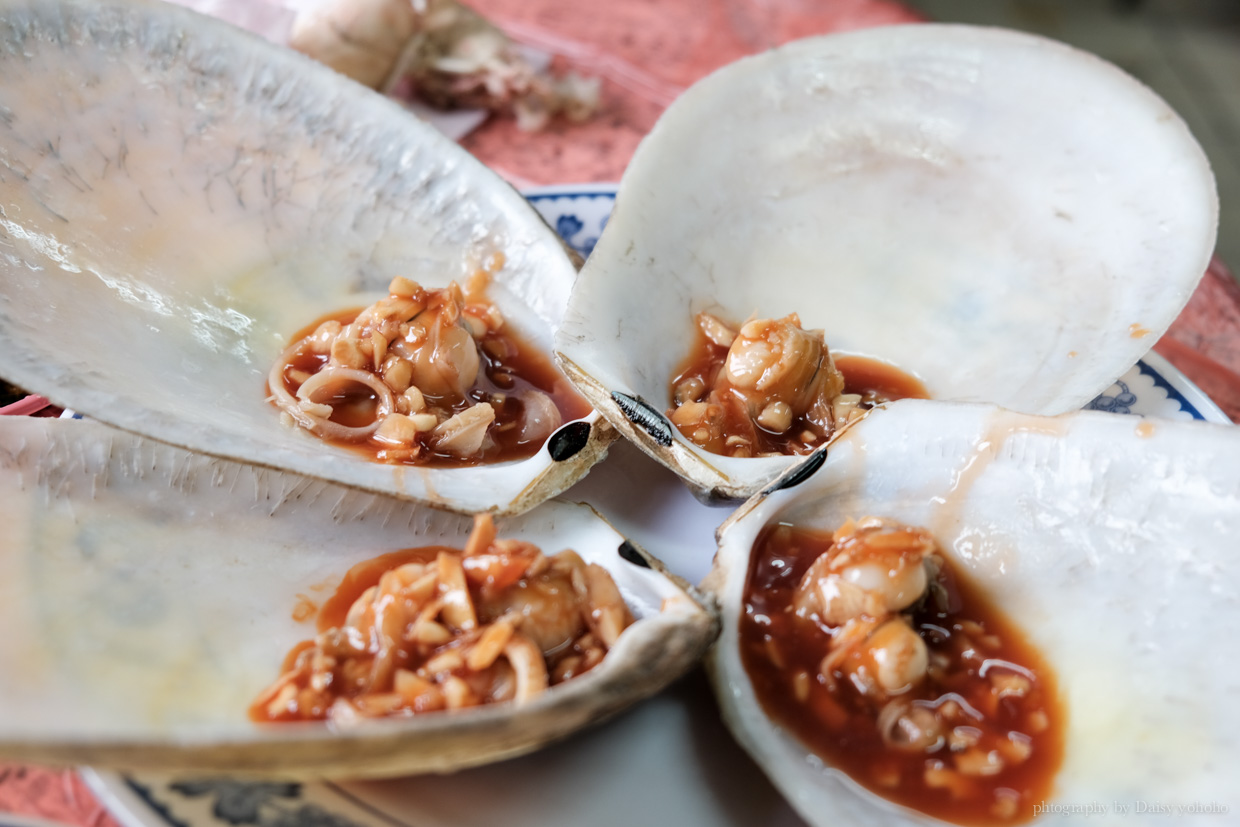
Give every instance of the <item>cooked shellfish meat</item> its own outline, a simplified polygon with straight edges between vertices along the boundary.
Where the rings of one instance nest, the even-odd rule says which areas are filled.
[[[692,443],[712,453],[737,458],[791,454],[804,455],[826,442],[832,434],[877,404],[899,398],[926,396],[918,380],[890,366],[852,356],[845,364],[866,368],[864,377],[842,371],[826,345],[823,330],[805,331],[795,313],[780,319],[749,319],[737,330],[712,314],[698,313],[696,321],[701,334],[689,359],[672,380],[672,408],[667,412],[670,422]]]
[[[589,119],[599,107],[601,81],[571,72],[558,77],[538,67],[500,29],[470,7],[455,0],[323,0],[298,12],[289,38],[291,47],[366,85],[403,97],[410,94],[439,109],[474,108],[512,112],[520,129],[533,132],[545,128],[557,114],[575,122]]]
[[[436,545],[392,553],[354,566],[319,613],[317,635],[296,645],[285,659],[285,672],[250,705],[250,717],[262,721],[329,720],[339,725],[364,717],[412,715],[502,702],[527,703],[553,686],[596,668],[634,619],[609,573],[599,565],[585,562],[570,548],[547,557],[534,543],[498,538],[491,515],[478,515],[463,552]]]
[[[564,422],[588,416],[590,409],[545,357],[505,329],[503,314],[485,299],[484,289],[492,273],[479,269],[471,279],[468,297],[455,282],[440,290],[429,290],[401,276],[391,281],[388,296],[356,313],[337,313],[294,341],[273,364],[267,383],[274,402],[294,424],[330,442],[366,445],[378,461],[437,467],[530,458]],[[502,266],[502,257],[495,256],[494,267]]]
[[[866,517],[823,533],[780,523],[758,537],[750,563],[739,635],[742,661],[760,704],[772,721],[804,743],[807,750],[873,793],[925,814],[958,823],[1014,824],[1032,819],[1035,805],[1049,796],[1062,758],[1064,723],[1054,673],[1018,630],[958,572],[927,531],[882,518]]]

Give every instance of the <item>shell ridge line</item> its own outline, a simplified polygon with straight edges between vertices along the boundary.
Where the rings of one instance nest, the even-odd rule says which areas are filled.
[[[298,483],[287,493],[286,502],[293,502],[300,501],[307,492],[313,486],[313,480],[307,477],[302,477]]]
[[[1066,449],[1059,438],[1047,440],[1038,437],[1048,436],[1043,431],[1017,430],[999,446],[1001,451],[1000,458],[1011,462],[1019,468],[1032,468],[1045,471],[1057,477],[1071,458],[1065,456]]]
[[[350,496],[350,491],[343,490],[339,492],[335,502],[331,507],[330,514],[334,523],[341,524],[345,521],[343,515],[346,502]]]
[[[211,485],[216,488],[223,488],[225,483],[225,469],[217,465],[212,467],[210,470],[211,478]]]
[[[97,444],[97,452],[99,456],[99,464],[98,468],[91,478],[90,496],[92,500],[97,500],[102,490],[107,490],[111,483],[111,475],[115,449],[113,436],[109,433],[106,439]]]
[[[378,513],[379,509],[375,497],[365,493],[354,491],[347,504],[351,510],[351,514],[346,518],[348,522],[364,522]]]
[[[266,498],[269,504],[267,511],[268,517],[274,517],[281,507],[286,501],[288,486],[287,480],[279,479],[275,488],[273,497],[272,486],[269,484]]]
[[[257,503],[262,501],[264,493],[262,484],[256,468],[250,468],[248,475],[248,486],[252,500]]]
[[[53,500],[70,500],[73,493],[72,476],[74,472],[74,464],[81,461],[80,457],[71,455],[69,462],[65,464],[65,468],[57,469],[58,473],[53,473],[49,479],[48,491]]]
[[[281,474],[279,481],[280,482],[278,493],[271,505],[267,516],[274,517],[285,505],[289,503],[301,483],[295,478],[290,481],[287,474]]]
[[[98,499],[101,486],[106,489],[107,485],[107,476],[109,472],[109,465],[107,460],[111,455],[110,449],[106,448],[102,452],[105,461],[99,473],[92,475],[90,489],[90,497],[93,502]]]
[[[15,470],[20,476],[22,469],[22,456],[26,450],[28,442],[24,435],[19,441],[16,449],[11,449],[4,445],[0,445],[0,469],[9,470]]]
[[[290,493],[297,486],[297,479],[282,471],[278,471],[266,478],[267,492],[265,499],[269,502],[268,516],[274,517],[284,504],[288,501]]]
[[[318,511],[317,504],[323,500],[327,492],[332,490],[331,486],[323,480],[315,479],[308,479],[307,494],[304,504],[309,511]]]
[[[54,446],[46,441],[42,444],[32,462],[26,455],[30,445],[29,439],[23,435],[17,457],[19,470],[28,468],[33,470],[33,485],[43,494],[45,506],[49,499],[48,488],[48,476],[55,459]]]
[[[187,456],[183,455],[179,457],[173,457],[170,475],[170,487],[182,495],[189,495],[193,493],[192,474],[192,460]]]
[[[386,529],[391,522],[396,510],[394,502],[387,502],[380,525],[381,528]]]
[[[66,499],[72,495],[74,488],[72,479],[76,476],[89,476],[92,470],[82,448],[72,443],[65,443],[55,439],[48,439],[43,443],[43,447],[35,460],[39,466],[39,483],[43,488],[48,500]]]
[[[299,503],[308,484],[308,478],[298,475],[283,474],[284,483],[280,499],[276,506],[276,510],[292,507]]]

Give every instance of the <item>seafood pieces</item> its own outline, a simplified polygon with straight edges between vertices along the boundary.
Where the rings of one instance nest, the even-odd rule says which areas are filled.
[[[317,636],[296,646],[286,658],[284,673],[251,704],[251,717],[261,721],[329,720],[347,724],[361,717],[407,716],[502,702],[527,703],[554,686],[596,668],[634,619],[607,570],[567,549],[546,557],[534,543],[498,538],[491,515],[479,515],[463,551],[436,546],[398,551],[354,566],[319,613]]]
[[[440,290],[428,290],[400,276],[389,284],[389,296],[355,314],[347,313],[323,321],[293,343],[273,365],[267,382],[273,401],[290,421],[327,441],[369,447],[376,461],[443,467],[530,458],[563,422],[589,416],[589,407],[543,356],[507,330],[502,313],[481,294],[481,283],[468,298],[455,282]],[[481,269],[472,281],[484,283],[491,274]]]
[[[667,417],[686,439],[710,453],[737,458],[802,455],[825,443],[835,432],[882,402],[926,395],[919,381],[891,366],[858,357],[835,360],[825,344],[823,331],[804,331],[796,313],[781,319],[752,319],[736,330],[708,312],[695,317],[702,335],[686,365],[672,381],[672,408]]]

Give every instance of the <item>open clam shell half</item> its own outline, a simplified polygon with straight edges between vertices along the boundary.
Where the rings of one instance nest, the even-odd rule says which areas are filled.
[[[555,344],[562,364],[598,410],[704,496],[750,496],[799,458],[736,459],[704,452],[668,424],[672,379],[695,337],[694,314],[707,310],[733,323],[798,313],[805,328],[821,328],[831,349],[885,361],[921,379],[933,399],[990,402],[1028,413],[1055,414],[1081,407],[1137,361],[1181,310],[1207,265],[1215,237],[1217,200],[1207,159],[1179,117],[1157,96],[1109,63],[1056,42],[1010,31],[929,24],[889,27],[799,41],[727,66],[693,86],[667,110],[626,169],[611,219],[578,279]]]
[[[832,766],[826,766],[763,714],[740,660],[737,623],[754,541],[763,527],[780,522],[824,530],[836,529],[847,517],[880,516],[931,530],[943,550],[1031,640],[1055,671],[1067,720],[1064,760],[1054,782],[1053,804],[1100,802],[1226,803],[1234,788],[1232,768],[1240,761],[1240,711],[1232,701],[1240,690],[1240,668],[1224,642],[1240,621],[1240,578],[1234,565],[1235,538],[1240,535],[1240,431],[1231,426],[1132,419],[1088,412],[1048,418],[1016,414],[989,406],[905,401],[852,427],[835,443],[820,470],[803,482],[751,500],[721,529],[718,557],[706,584],[720,598],[724,629],[707,662],[727,724],[805,819],[817,825],[893,825],[940,823],[877,798]],[[1037,823],[1073,822],[1080,814],[1047,810]]]
[[[0,433],[0,629],[0,728],[0,755],[31,760],[134,767],[262,772],[290,775],[386,775],[458,769],[528,752],[656,692],[696,663],[717,632],[716,616],[586,506],[553,501],[528,514],[498,521],[499,535],[532,542],[549,555],[567,548],[608,569],[635,618],[595,669],[550,688],[522,705],[503,704],[342,726],[308,723],[257,725],[247,718],[248,705],[276,678],[288,649],[314,634],[312,624],[294,619],[299,602],[325,599],[351,565],[397,549],[428,545],[462,546],[472,524],[468,518],[295,475],[194,454],[93,423],[5,418]]]
[[[373,303],[397,274],[434,288],[465,277],[496,251],[506,260],[487,294],[511,325],[550,356],[552,332],[561,319],[576,270],[561,242],[520,195],[466,152],[397,106],[301,56],[210,19],[159,1],[0,0],[0,343],[5,377],[24,388],[117,427],[187,448],[464,511],[519,512],[565,488],[601,457],[612,430],[594,414],[565,426],[529,460],[464,469],[436,470],[375,464],[281,424],[279,413],[264,400],[267,373],[294,333],[323,315]]]

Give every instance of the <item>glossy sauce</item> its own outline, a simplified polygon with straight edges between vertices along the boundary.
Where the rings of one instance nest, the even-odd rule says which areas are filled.
[[[368,589],[378,585],[383,574],[407,563],[433,563],[440,552],[459,554],[459,550],[444,546],[428,546],[401,550],[389,553],[358,563],[348,570],[333,593],[324,603],[318,614],[316,627],[319,632],[344,625],[350,608]]]
[[[869,409],[880,403],[906,398],[928,399],[929,395],[924,385],[915,377],[891,365],[871,358],[833,353],[832,358],[837,369],[843,374],[845,381],[844,393],[861,395],[860,409]],[[827,440],[812,431],[804,417],[795,418],[791,426],[782,433],[769,430],[752,420],[743,400],[724,392],[722,400],[725,418],[723,428],[724,436],[755,433],[754,454],[775,453],[788,455],[809,453]],[[684,361],[670,383],[670,398],[675,399],[676,388],[687,380],[699,379],[708,391],[715,387],[730,350],[713,342],[698,328],[695,332],[695,342],[689,357]],[[722,454],[711,445],[703,445],[708,450]],[[683,430],[685,437],[693,441],[693,435]],[[666,413],[672,415],[674,407]]]
[[[589,671],[601,661],[607,648],[592,633],[585,616],[599,608],[580,596],[574,581],[581,571],[556,566],[557,557],[545,558],[537,548],[527,543],[501,548],[495,544],[472,558],[458,549],[437,545],[399,550],[358,563],[349,569],[317,614],[315,639],[300,641],[289,650],[280,667],[280,678],[251,704],[247,714],[255,722],[322,720],[333,718],[332,705],[341,698],[365,705],[368,699],[384,703],[399,691],[391,674],[375,683],[371,672],[379,657],[376,647],[381,637],[390,648],[392,669],[412,671],[430,667],[437,655],[467,653],[485,636],[489,625],[515,616],[520,618],[516,629],[540,647],[548,684],[554,685]],[[443,554],[460,560],[476,624],[471,628],[445,632],[451,636],[429,642],[412,636],[414,617],[420,617],[429,603],[412,604],[410,597],[382,598],[376,602],[365,593],[376,586],[382,594],[384,576],[412,562],[434,570]],[[501,694],[512,684],[513,668],[501,658],[486,666],[472,669],[467,662],[434,669],[468,682],[477,695],[472,705],[512,699]],[[349,653],[333,650],[328,654],[330,679],[318,687],[304,668],[325,654],[320,643],[340,638],[340,630],[350,630],[367,648]],[[388,640],[374,607],[382,602],[405,631]],[[442,704],[420,709],[416,703],[404,702],[373,718],[443,710]],[[295,701],[271,706],[276,692],[287,685],[295,689]],[[434,601],[444,594],[442,579],[425,600]],[[371,608],[362,610],[349,626],[350,612],[368,604]],[[305,595],[299,595],[297,611],[308,601]],[[584,565],[577,556],[565,551],[579,565]],[[538,559],[547,565],[531,567]]]
[[[436,451],[419,435],[420,451],[411,459],[407,450],[395,449],[374,440],[360,441],[324,439],[328,443],[357,452],[374,461],[428,467],[460,467],[529,458],[540,450],[544,440],[521,439],[519,429],[524,403],[518,398],[522,391],[532,389],[546,393],[559,411],[564,424],[586,416],[592,409],[543,353],[519,337],[503,331],[489,331],[479,342],[481,363],[478,379],[467,395],[471,403],[489,401],[497,411],[495,421],[488,431],[495,445],[478,456],[464,457]],[[331,421],[349,427],[360,427],[375,420],[378,402],[374,394],[364,389],[347,397],[329,400],[333,407]],[[301,383],[288,375],[298,370],[314,374],[328,362],[328,356],[304,350],[293,358],[285,372],[285,388],[295,396]],[[290,340],[290,345],[313,334],[323,322],[337,321],[344,325],[351,323],[363,308],[356,308],[325,315],[296,333]],[[457,405],[453,412],[459,412],[469,405]]]
[[[361,562],[349,569],[333,593],[317,611],[316,630],[322,632],[343,626],[352,605],[368,589],[377,585],[385,572],[411,562],[432,563],[440,550],[458,553],[447,547],[433,546],[400,550]],[[294,645],[285,656],[279,671],[283,675],[293,670],[303,652],[314,647],[314,640],[304,640]],[[277,719],[268,714],[264,704],[256,702],[248,710],[249,719],[258,722],[269,722]],[[294,619],[301,623],[315,615],[302,613],[307,602],[304,595],[298,595],[298,601],[293,611]],[[327,710],[323,709],[314,715],[308,710],[303,719],[324,718]]]
[[[740,628],[740,655],[757,697],[767,714],[827,762],[880,796],[935,817],[961,824],[1015,824],[1033,819],[1033,805],[1049,797],[1055,774],[1062,760],[1065,716],[1058,703],[1054,675],[1040,654],[976,587],[946,565],[937,580],[947,597],[945,612],[926,598],[904,612],[940,666],[910,691],[895,697],[933,708],[950,739],[928,750],[901,751],[884,743],[876,722],[879,710],[839,673],[832,689],[817,674],[832,637],[814,622],[795,616],[792,603],[798,584],[814,559],[831,546],[831,534],[779,526],[767,529],[756,542],[746,586]],[[993,775],[961,771],[961,767],[993,751],[999,755],[1004,767]],[[1028,687],[1019,696],[1009,692],[1014,678]]]
[[[868,357],[833,354],[834,363],[845,378],[845,393],[862,395],[863,404],[872,405],[882,402],[908,398],[928,399],[929,395],[924,385],[915,377],[891,365]]]

